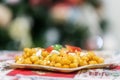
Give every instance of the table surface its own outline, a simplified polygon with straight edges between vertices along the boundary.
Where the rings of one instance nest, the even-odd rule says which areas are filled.
[[[10,60],[13,60],[14,56],[19,55],[17,54],[21,54],[21,51],[0,51],[0,80],[120,80],[120,67],[119,63],[116,67],[115,65],[114,68],[110,69],[106,68],[108,69],[103,68],[105,69],[91,69],[81,70],[76,72],[70,73],[62,73],[54,72],[39,70],[34,70],[18,69],[11,69],[5,68],[6,62]]]

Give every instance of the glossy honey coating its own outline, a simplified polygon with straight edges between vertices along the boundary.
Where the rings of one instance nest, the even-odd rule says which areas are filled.
[[[62,48],[60,51],[56,52],[55,51],[51,53],[47,52],[45,49],[41,48],[25,48],[21,56],[16,56],[15,58],[15,62],[18,64],[34,64],[38,65],[51,66],[61,68],[74,68],[87,65],[94,64],[99,64],[104,63],[104,59],[95,55],[95,53],[91,51],[84,52],[80,51],[82,52],[78,51],[74,52],[70,53],[72,52],[67,52],[67,49],[66,48]]]

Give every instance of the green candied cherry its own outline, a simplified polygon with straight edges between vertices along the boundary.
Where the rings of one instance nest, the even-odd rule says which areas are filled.
[[[52,46],[55,48],[53,49],[59,51],[62,47],[63,49],[63,46],[59,44],[56,44]]]

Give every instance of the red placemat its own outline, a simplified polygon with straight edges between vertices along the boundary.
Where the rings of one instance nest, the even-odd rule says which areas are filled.
[[[74,78],[74,76],[75,76],[77,72],[71,73],[60,73],[54,72],[40,71],[35,70],[37,71],[33,70],[29,70],[21,69],[16,69],[11,71],[6,75],[11,76],[15,76],[19,74],[19,75],[32,76],[42,76],[55,77],[69,78]]]

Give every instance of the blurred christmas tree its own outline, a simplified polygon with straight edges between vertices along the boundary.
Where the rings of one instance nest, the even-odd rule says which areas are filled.
[[[83,5],[87,3],[88,3],[93,6],[94,6],[95,11],[96,10],[101,7],[101,3],[99,1],[101,0],[2,0],[1,3],[4,4],[9,7],[12,12],[13,17],[13,21],[16,17],[26,15],[30,17],[31,18],[33,23],[30,28],[31,32],[30,34],[32,37],[32,46],[28,46],[31,47],[38,47],[36,46],[44,47],[48,46],[48,45],[57,43],[64,44],[72,44],[78,46],[83,47],[84,40],[89,36],[89,28],[82,24],[83,25],[77,24],[80,22],[76,23],[78,21],[80,20],[76,20],[77,19],[77,15],[80,15],[78,14],[72,13],[72,16],[68,17],[65,16],[70,15],[69,12],[72,11],[74,12],[74,9],[70,9],[75,7],[76,12],[80,10],[77,10],[76,7],[78,7],[82,8]],[[1,49],[19,49],[19,46],[15,46],[15,47],[10,46],[10,48],[5,47],[9,45],[9,44],[15,44],[13,40],[13,43],[11,43],[12,41],[12,40],[6,32],[8,31],[6,29],[5,31],[1,29],[0,34],[1,40],[0,38]],[[66,13],[64,13],[61,17],[61,13],[59,18],[58,16],[57,19],[55,19],[52,17],[51,16],[51,12],[55,5],[60,5],[58,4],[63,4],[65,5],[56,6],[58,7],[62,6],[60,7],[66,8],[66,9]],[[51,33],[56,35],[48,35],[51,32],[48,30],[50,30],[53,32],[56,30],[59,32],[57,33]],[[104,27],[105,21],[104,23],[102,19],[99,23],[102,24],[103,29],[104,29],[103,25]],[[46,38],[47,34],[48,36],[50,36],[50,38],[48,38]],[[59,38],[54,40],[52,39],[50,39],[53,38]],[[56,29],[53,31],[50,29],[54,29],[52,28]],[[17,42],[17,45],[21,44],[18,42]],[[67,8],[65,7],[72,7],[71,8],[69,8]],[[3,41],[5,43],[7,44],[3,44]],[[59,36],[60,37],[55,37],[55,36]],[[75,22],[74,22],[75,20],[77,21]],[[7,34],[2,34],[5,33]],[[48,31],[48,34],[47,33]],[[53,43],[52,41],[53,40]]]

